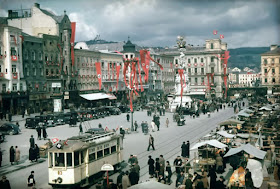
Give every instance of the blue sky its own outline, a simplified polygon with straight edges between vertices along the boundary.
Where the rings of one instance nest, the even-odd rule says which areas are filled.
[[[206,39],[217,38],[221,34],[225,35],[223,41],[228,43],[228,48],[269,46],[271,44],[280,44],[280,17],[279,13],[280,7],[280,0],[1,0],[0,9],[0,16],[7,16],[7,10],[12,9],[29,8],[36,2],[40,3],[41,8],[51,10],[56,14],[61,15],[65,9],[71,21],[77,22],[77,26],[76,41],[81,41],[93,39],[98,33],[104,40],[115,41],[125,41],[129,35],[132,42],[144,46],[174,46],[176,42],[176,36],[181,35],[186,36],[187,44],[200,45],[204,44]],[[212,35],[213,30],[218,30],[218,35]]]

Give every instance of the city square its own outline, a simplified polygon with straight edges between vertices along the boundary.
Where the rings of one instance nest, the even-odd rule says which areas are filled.
[[[280,172],[280,136],[279,129],[280,121],[280,47],[278,10],[280,3],[273,0],[266,2],[259,1],[249,2],[240,0],[232,2],[212,1],[175,1],[119,0],[112,2],[83,0],[79,2],[72,0],[66,3],[62,1],[22,0],[18,3],[14,1],[1,1],[0,16],[0,162],[0,188],[76,188],[109,189],[172,188],[185,189],[256,188],[278,188]],[[265,13],[265,8],[271,11]]]

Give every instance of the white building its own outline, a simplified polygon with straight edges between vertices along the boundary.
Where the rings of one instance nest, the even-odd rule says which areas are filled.
[[[251,87],[255,86],[256,81],[261,79],[261,75],[260,73],[250,72],[240,72],[239,75],[239,79],[238,81],[239,87]]]

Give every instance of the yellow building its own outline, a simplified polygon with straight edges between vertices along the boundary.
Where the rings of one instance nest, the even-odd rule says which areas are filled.
[[[268,52],[261,54],[261,65],[262,81],[262,85],[268,87],[268,94],[272,94],[274,92],[279,91],[280,85],[280,48],[276,45],[271,45],[270,50]]]

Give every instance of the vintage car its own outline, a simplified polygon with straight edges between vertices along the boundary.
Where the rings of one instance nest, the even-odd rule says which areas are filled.
[[[20,133],[20,130],[18,126],[14,124],[10,123],[4,123],[4,124],[0,126],[0,133],[1,133],[5,135],[15,135]]]
[[[35,118],[26,118],[26,120],[25,127],[28,128],[35,128],[36,126]]]

